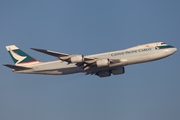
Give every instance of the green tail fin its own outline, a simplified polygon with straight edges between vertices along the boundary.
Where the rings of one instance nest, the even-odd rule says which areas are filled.
[[[11,46],[6,46],[6,48],[9,53],[15,64],[15,65],[25,63],[23,64],[32,63],[38,63],[40,62],[36,59],[32,57],[26,53],[24,52],[16,46],[14,45],[9,45]]]

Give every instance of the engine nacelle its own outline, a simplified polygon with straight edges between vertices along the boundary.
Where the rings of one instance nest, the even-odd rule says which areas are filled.
[[[96,75],[100,77],[107,77],[111,76],[111,75],[110,71],[101,71],[96,74]]]
[[[125,72],[125,68],[124,67],[121,67],[113,69],[111,71],[113,75],[124,74]]]
[[[84,56],[82,55],[71,55],[70,60],[71,63],[79,63],[84,61]]]
[[[100,59],[96,61],[96,65],[99,67],[105,67],[110,65],[110,63],[109,59]]]

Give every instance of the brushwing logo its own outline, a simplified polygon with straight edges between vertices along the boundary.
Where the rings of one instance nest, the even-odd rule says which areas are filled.
[[[9,48],[9,50],[11,54],[17,61],[15,64],[17,64],[24,60],[27,56],[21,56],[16,53],[15,52],[10,49],[12,48]]]

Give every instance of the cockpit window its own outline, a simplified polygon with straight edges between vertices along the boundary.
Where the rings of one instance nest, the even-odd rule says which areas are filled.
[[[165,45],[167,43],[161,43],[161,45]]]

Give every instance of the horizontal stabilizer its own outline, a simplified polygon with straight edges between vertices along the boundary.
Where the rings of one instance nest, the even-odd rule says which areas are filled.
[[[42,49],[32,48],[30,49],[43,53],[53,56],[58,57],[69,56],[69,54],[62,53],[49,50]]]
[[[3,65],[12,69],[18,70],[22,70],[33,69],[28,67],[19,66],[8,64],[3,64]]]

